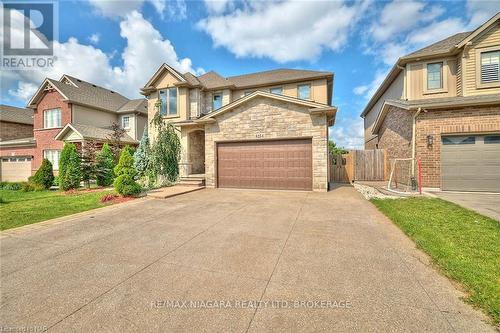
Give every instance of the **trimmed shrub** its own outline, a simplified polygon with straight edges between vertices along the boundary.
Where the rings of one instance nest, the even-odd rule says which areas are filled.
[[[23,183],[21,190],[24,192],[42,191],[46,189],[43,185],[32,182],[27,182]]]
[[[120,194],[126,196],[133,195],[137,194],[141,192],[141,187],[135,180],[137,172],[134,167],[134,161],[129,149],[124,148],[121,152],[119,161],[117,165],[115,166],[114,171],[117,176],[113,183],[116,191]]]
[[[0,182],[0,189],[7,190],[20,190],[22,187],[23,183],[19,182]]]
[[[64,147],[61,153],[61,156],[59,164],[59,181],[60,189],[66,191],[72,189],[78,188],[80,186],[81,174],[81,164],[79,156],[75,145],[71,143],[65,143]]]
[[[97,185],[102,186],[109,186],[113,184],[114,176],[114,158],[113,153],[111,149],[107,143],[103,145],[101,150],[97,156],[96,179]]]
[[[44,187],[45,189],[49,189],[52,186],[54,179],[52,163],[47,159],[43,159],[42,163],[40,167],[32,178],[31,181],[34,183]]]

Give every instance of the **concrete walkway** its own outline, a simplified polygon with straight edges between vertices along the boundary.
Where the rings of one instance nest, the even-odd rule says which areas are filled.
[[[481,214],[492,218],[496,220],[500,221],[500,193],[492,193],[470,192],[448,192],[431,192],[431,194],[435,195],[440,198],[448,201],[453,202],[464,207],[475,211]]]
[[[205,331],[260,332],[264,331],[395,332],[495,332],[485,321],[485,317],[460,300],[463,294],[431,267],[427,258],[390,222],[349,185],[327,193],[202,190],[163,200],[146,200],[134,205],[91,213],[86,216],[41,228],[2,233],[0,237],[1,273],[0,327],[19,328],[47,328],[50,332]]]

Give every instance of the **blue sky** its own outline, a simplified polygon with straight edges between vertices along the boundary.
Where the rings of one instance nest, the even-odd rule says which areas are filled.
[[[199,74],[213,69],[224,76],[234,75],[282,67],[331,71],[335,73],[333,104],[339,107],[336,125],[330,130],[331,136],[341,146],[359,148],[362,144],[362,121],[359,115],[369,99],[398,57],[458,32],[471,30],[498,12],[498,2],[491,1],[437,2],[411,1],[333,1],[325,2],[303,1],[256,2],[246,1],[182,1],[145,0],[109,1],[90,0],[86,1],[59,1],[59,37],[55,47],[57,59],[53,69],[2,73],[1,94],[2,103],[21,106],[26,104],[44,77],[59,78],[64,72],[113,89],[131,97],[140,97],[139,89],[164,61],[181,70]]]

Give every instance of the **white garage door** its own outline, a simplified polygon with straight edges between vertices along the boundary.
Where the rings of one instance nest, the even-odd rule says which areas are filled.
[[[443,136],[441,149],[442,175],[442,190],[470,191],[483,191],[500,192],[500,134],[479,136],[475,135],[465,136]]]
[[[1,181],[10,181],[14,182],[21,181],[26,181],[31,175],[31,157],[2,157],[0,164],[0,177]]]

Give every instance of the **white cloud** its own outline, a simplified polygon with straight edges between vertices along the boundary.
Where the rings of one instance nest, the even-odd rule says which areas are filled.
[[[364,143],[364,129],[363,120],[360,118],[352,118],[342,117],[341,115],[337,115],[337,120],[335,124],[331,129],[329,134],[329,138],[335,142],[339,147],[343,147],[347,149],[363,149]]]
[[[171,42],[163,37],[139,12],[133,11],[125,16],[120,25],[120,35],[126,40],[127,44],[122,54],[123,65],[113,67],[110,62],[111,56],[106,54],[101,50],[91,45],[83,45],[75,38],[71,38],[65,43],[54,42],[54,51],[58,59],[54,63],[54,67],[49,70],[25,71],[14,72],[9,78],[7,83],[1,83],[4,87],[19,81],[16,88],[9,90],[9,94],[14,97],[26,100],[27,92],[31,85],[38,86],[46,76],[58,79],[64,74],[69,74],[90,82],[107,87],[130,97],[140,97],[139,90],[162,63],[166,62],[181,72],[189,71],[195,73],[201,73],[203,69],[193,69],[191,60],[187,58],[179,58]]]
[[[90,43],[94,44],[98,44],[100,40],[100,35],[99,33],[95,33],[93,34],[91,34],[93,35],[89,36],[89,39]]]
[[[378,88],[382,83],[387,75],[388,71],[377,70],[377,71],[374,78],[369,84],[358,86],[353,89],[353,92],[358,95],[364,95],[365,99],[367,99],[367,100],[372,97]]]
[[[444,20],[432,23],[422,28],[412,32],[407,39],[407,43],[421,47],[426,46],[433,43],[448,37],[459,32],[463,32],[467,30],[466,27],[466,23],[460,19],[456,18],[450,18]]]
[[[155,9],[158,14],[163,18],[167,15],[169,19],[178,20],[182,20],[186,18],[186,5],[184,0],[106,0],[89,0],[90,5],[94,7],[98,14],[111,18],[124,17],[131,12],[139,10],[143,6],[144,2],[149,2]]]
[[[469,28],[474,29],[495,15],[499,10],[499,4],[497,0],[486,0],[482,1],[474,0],[468,0],[466,5],[467,11],[470,15],[470,19]]]
[[[353,93],[357,95],[362,95],[368,91],[369,87],[368,85],[361,85],[363,86],[358,86],[353,89]]]
[[[223,15],[212,15],[200,21],[197,26],[210,35],[216,47],[224,47],[238,57],[268,57],[278,62],[284,62],[298,60],[311,60],[319,56],[324,49],[338,50],[346,44],[351,28],[360,18],[362,13],[366,8],[367,2],[348,4],[340,1],[322,2],[316,2],[312,5],[306,1],[286,1],[284,2],[265,2],[248,5]]]
[[[393,37],[393,35],[406,31],[418,24],[418,19],[415,19],[424,7],[424,3],[413,1],[394,1],[387,4],[382,10],[378,22],[373,22],[370,31],[374,39],[378,41],[383,41]]]
[[[231,0],[205,0],[205,6],[210,13],[215,14],[221,14],[226,11],[227,8],[231,6],[232,2]]]
[[[9,92],[10,95],[17,99],[25,101],[29,100],[34,94],[38,88],[38,86],[32,83],[24,82],[19,81],[16,89],[10,89]]]

